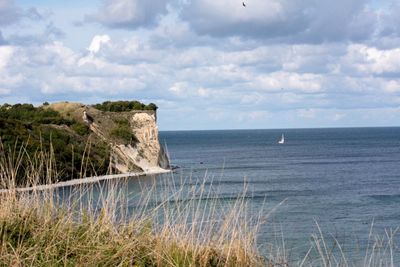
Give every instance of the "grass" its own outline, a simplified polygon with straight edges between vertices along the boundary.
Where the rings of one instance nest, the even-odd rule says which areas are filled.
[[[249,211],[249,205],[245,185],[242,195],[231,201],[221,201],[207,179],[199,181],[181,181],[177,184],[177,179],[166,179],[162,185],[148,181],[136,194],[128,190],[129,179],[78,186],[62,190],[56,189],[41,191],[17,192],[15,185],[15,173],[23,166],[30,166],[24,173],[29,185],[33,184],[44,174],[50,182],[53,176],[61,173],[54,169],[51,153],[46,153],[26,164],[21,164],[21,151],[10,153],[0,152],[0,180],[10,190],[0,193],[0,266],[7,266],[259,266],[325,266],[396,266],[396,231],[387,231],[384,236],[374,236],[371,231],[369,244],[362,262],[355,262],[347,257],[338,241],[325,235],[317,223],[317,233],[312,236],[308,252],[303,259],[291,259],[282,238],[282,244],[272,245],[268,251],[259,251],[257,244],[257,236],[259,228],[270,212],[261,210],[257,213]]]
[[[56,111],[49,107],[35,107],[30,104],[18,104],[12,105],[0,105],[0,145],[5,147],[0,150],[0,153],[5,151],[9,154],[15,153],[15,151],[23,151],[20,155],[23,159],[19,166],[20,171],[16,173],[22,178],[14,180],[20,187],[25,185],[26,178],[23,173],[25,169],[30,167],[29,165],[31,160],[36,160],[35,158],[44,151],[53,152],[54,163],[60,171],[59,177],[52,177],[62,181],[70,180],[76,177],[79,172],[84,169],[88,175],[105,174],[110,166],[110,161],[111,149],[108,143],[95,134],[91,134],[89,127],[81,121],[83,111],[79,113],[79,117],[67,117],[60,112]],[[90,155],[90,164],[87,168],[84,157]],[[59,110],[64,106],[69,108],[65,103],[55,104]],[[71,106],[83,110],[80,104],[71,104]],[[39,183],[44,183],[48,182],[47,180],[39,179]]]
[[[255,234],[252,227],[248,227],[244,219],[245,203],[243,199],[236,201],[223,213],[217,212],[219,203],[212,201],[205,205],[197,199],[205,194],[204,185],[199,184],[194,191],[186,191],[175,188],[171,182],[163,194],[157,193],[155,184],[149,185],[136,195],[131,195],[127,190],[127,181],[114,182],[74,187],[67,197],[55,189],[44,191],[18,192],[15,188],[13,180],[20,165],[20,157],[0,152],[2,158],[1,178],[10,190],[0,193],[0,265],[9,266],[192,266],[264,266],[266,262],[259,254],[255,242]],[[50,176],[56,173],[48,163],[49,158],[43,157],[32,163],[32,170],[24,172],[31,186],[37,178],[34,169],[39,166],[49,166],[43,170]],[[136,199],[136,204],[129,203],[130,199]]]

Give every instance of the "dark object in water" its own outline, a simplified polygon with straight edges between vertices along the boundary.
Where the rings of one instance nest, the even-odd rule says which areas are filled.
[[[176,165],[171,165],[170,168],[171,170],[175,170],[180,168],[180,166]]]
[[[200,162],[200,164],[203,164],[203,162]]]

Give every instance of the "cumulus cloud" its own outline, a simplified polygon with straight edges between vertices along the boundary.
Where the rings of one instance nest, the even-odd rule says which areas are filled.
[[[1,0],[0,3],[0,26],[9,25],[18,21],[21,14],[21,10],[17,7],[14,1],[15,0]]]
[[[0,32],[0,46],[7,44],[7,43],[3,36],[1,30]]]
[[[176,82],[172,84],[172,86],[167,90],[170,92],[175,95],[179,97],[183,97],[187,94],[187,90],[191,87],[190,86],[187,82]]]
[[[0,88],[0,95],[8,95],[9,94],[11,90],[9,89]]]
[[[316,117],[318,110],[316,109],[298,109],[297,112],[298,116],[303,118],[312,119]]]
[[[14,50],[12,47],[8,46],[0,46],[0,70],[5,68],[8,64],[13,54]]]
[[[367,1],[347,0],[332,1],[324,0],[289,1],[273,0],[269,1],[259,0],[250,1],[245,9],[240,2],[226,0],[217,1],[209,0],[189,0],[182,10],[182,18],[190,24],[197,33],[216,37],[225,36],[239,36],[257,38],[266,38],[277,41],[315,43],[327,41],[358,40],[365,40],[372,34],[371,29],[376,23],[376,14],[367,7]]]
[[[15,0],[0,0],[0,26],[8,26],[13,24],[17,22],[23,18],[26,18],[32,21],[39,21],[44,19],[44,15],[40,12],[36,8],[32,7],[25,9],[22,8],[16,5]]]
[[[24,11],[23,15],[28,18],[32,20],[34,20],[39,21],[44,19],[45,17],[38,9],[34,7],[31,7]]]
[[[148,0],[144,1],[136,0],[104,0],[97,13],[88,15],[85,16],[85,20],[91,22],[97,22],[112,28],[122,28],[133,29],[139,27],[145,27],[155,25],[160,15],[167,13],[167,5],[168,1],[162,0]]]
[[[349,57],[349,51],[357,50],[350,45],[348,49],[343,49],[341,44],[328,50],[318,45],[303,47],[292,46],[299,59],[295,66],[287,67],[287,58],[281,57],[280,50],[262,46],[253,50],[237,52],[219,50],[211,47],[199,50],[189,47],[179,50],[173,48],[163,49],[153,48],[146,41],[135,38],[130,38],[123,40],[114,40],[108,35],[95,35],[87,46],[87,51],[76,52],[60,42],[54,42],[39,46],[17,47],[3,46],[0,55],[2,73],[6,73],[9,82],[5,84],[5,76],[0,83],[0,87],[21,90],[25,87],[31,87],[28,93],[38,92],[42,95],[63,96],[69,92],[75,92],[74,96],[78,98],[97,92],[102,97],[127,97],[139,91],[141,96],[152,99],[156,98],[166,101],[179,101],[183,99],[195,107],[218,105],[229,108],[235,102],[244,107],[254,107],[273,110],[293,108],[319,108],[332,106],[343,107],[368,106],[368,98],[372,95],[382,95],[374,98],[378,107],[393,102],[388,95],[398,93],[397,80],[380,77],[369,77],[369,72],[355,73],[355,76],[339,74],[328,68],[323,72],[302,72],[308,61],[300,60],[311,57],[311,51],[320,51],[315,54],[325,55],[329,50],[343,53],[342,57],[332,57],[330,64],[337,65],[342,73],[345,66],[359,65],[366,69],[370,68],[367,61],[360,60],[356,57]],[[262,61],[270,61],[272,71],[265,71]],[[18,79],[17,73],[22,74],[24,78]],[[365,93],[368,97],[358,97]],[[262,55],[257,59],[257,52]],[[313,62],[322,60],[309,59]],[[335,94],[340,93],[340,98]]]
[[[381,31],[388,22],[382,14],[389,16],[390,11],[373,10],[362,0],[332,2],[312,0],[299,1],[279,0],[264,1],[256,0],[248,1],[246,8],[229,0],[142,1],[104,0],[98,11],[85,19],[101,23],[106,29],[96,24],[86,24],[72,30],[64,26],[61,30],[48,21],[34,22],[41,17],[32,11],[30,21],[37,23],[35,27],[27,27],[23,36],[13,36],[11,30],[2,30],[7,40],[0,35],[0,87],[1,101],[42,101],[62,100],[92,102],[107,100],[132,98],[160,105],[160,125],[164,130],[168,124],[178,128],[245,128],[353,125],[369,120],[361,118],[364,112],[387,114],[398,111],[400,104],[400,38],[397,44],[395,29]],[[74,39],[77,28],[84,33],[77,43]],[[388,45],[379,45],[382,36]],[[376,26],[377,13],[380,25]],[[396,121],[395,116],[386,122]],[[185,116],[176,115],[184,111]]]
[[[384,75],[397,74],[400,78],[400,48],[390,49],[380,49],[362,44],[355,44],[348,47],[348,51],[343,60],[345,64],[342,64],[347,68],[351,68],[357,72],[362,73],[376,75]]]
[[[131,93],[134,91],[141,90],[145,85],[141,83],[141,82],[134,78],[125,78],[117,80],[109,80],[105,83],[105,79],[101,77],[79,76],[68,76],[63,74],[59,74],[51,79],[43,81],[40,85],[40,92],[46,95],[54,95],[58,96],[67,93],[77,93],[82,96],[96,94],[102,94],[112,98],[114,94],[115,95],[119,96],[122,94]]]
[[[16,0],[0,0],[0,45],[10,45],[25,46],[43,44],[56,39],[64,37],[64,33],[60,28],[56,27],[54,23],[51,19],[51,12],[48,10],[40,10],[35,7],[24,7],[16,4]]]
[[[106,44],[111,41],[111,38],[107,35],[96,35],[92,40],[92,41],[88,49],[90,52],[95,53],[99,52],[101,45]]]
[[[275,72],[267,75],[260,75],[258,78],[258,86],[264,90],[270,91],[292,90],[298,90],[307,93],[312,93],[321,92],[322,88],[321,84],[323,79],[321,75],[309,73],[300,74],[296,73],[280,72]]]
[[[258,111],[258,110],[256,111],[240,112],[237,118],[239,122],[257,121],[258,122],[261,120],[265,120],[269,118],[271,116],[270,112],[266,111]]]
[[[400,11],[400,3],[397,1],[393,1],[389,8],[382,11],[380,15],[380,26],[381,30],[380,35],[383,36],[400,37],[400,19],[399,15]]]
[[[45,36],[48,38],[61,38],[65,36],[65,35],[64,31],[59,28],[52,22],[49,22],[45,27],[45,29],[43,33],[43,36]]]
[[[400,93],[400,80],[389,80],[389,82],[388,80],[384,86],[384,89],[389,92],[392,93]]]
[[[13,89],[17,88],[24,80],[23,76],[20,72],[12,70],[9,68],[13,63],[13,59],[16,53],[16,49],[10,46],[0,46],[0,95],[7,95],[11,93]]]

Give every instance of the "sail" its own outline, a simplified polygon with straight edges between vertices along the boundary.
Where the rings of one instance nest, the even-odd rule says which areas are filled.
[[[277,142],[280,144],[284,144],[285,140],[284,138],[284,134],[282,134],[281,139]]]

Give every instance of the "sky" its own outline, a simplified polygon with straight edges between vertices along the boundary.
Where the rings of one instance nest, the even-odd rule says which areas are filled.
[[[38,105],[44,102],[70,101],[90,104],[111,100],[139,100],[146,103],[155,102],[158,107],[159,130],[255,129],[286,128],[389,126],[400,126],[400,15],[400,0],[245,0],[246,8],[242,4],[242,0],[74,0],[65,1],[45,0],[0,0],[0,103],[31,103]]]

